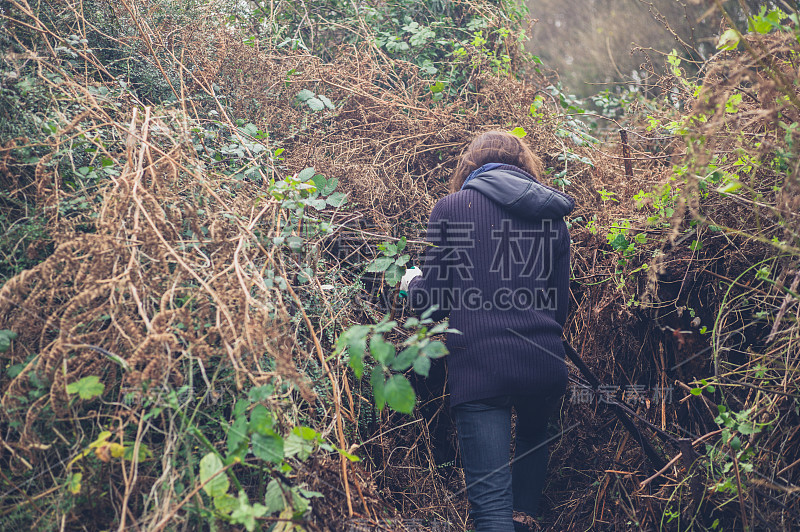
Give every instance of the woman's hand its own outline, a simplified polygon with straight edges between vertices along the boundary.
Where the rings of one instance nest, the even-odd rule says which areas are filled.
[[[411,280],[418,276],[422,275],[422,271],[417,267],[413,267],[407,269],[400,282],[400,292],[407,292]]]

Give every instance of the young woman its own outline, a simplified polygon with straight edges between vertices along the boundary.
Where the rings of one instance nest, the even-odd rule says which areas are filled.
[[[400,283],[416,313],[435,305],[434,320],[449,316],[450,326],[463,333],[447,335],[447,368],[451,407],[454,414],[473,521],[478,532],[525,530],[520,522],[536,514],[549,455],[544,437],[549,416],[566,390],[568,380],[561,337],[569,306],[570,236],[563,217],[575,207],[570,196],[540,183],[542,164],[521,139],[507,132],[491,131],[477,136],[464,152],[451,179],[451,193],[436,204],[430,216],[427,238],[434,245],[426,251],[422,269],[410,269]],[[510,459],[512,406],[517,413],[515,457]]]

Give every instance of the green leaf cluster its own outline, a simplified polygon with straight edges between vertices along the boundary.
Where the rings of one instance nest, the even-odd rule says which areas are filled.
[[[448,353],[444,343],[431,337],[441,333],[460,334],[457,330],[449,328],[447,321],[436,324],[429,318],[435,308],[426,311],[420,318],[408,318],[402,327],[412,332],[403,342],[400,352],[394,344],[386,340],[385,336],[399,325],[387,315],[377,324],[352,326],[341,334],[337,340],[336,353],[348,352],[349,364],[358,379],[365,373],[368,354],[371,360],[370,382],[376,407],[380,411],[387,405],[393,410],[403,413],[411,413],[416,403],[416,395],[408,379],[400,373],[410,370],[427,378],[432,359],[443,357]]]
[[[297,100],[301,103],[306,105],[314,112],[324,111],[326,109],[332,110],[336,107],[331,100],[325,96],[320,94],[315,95],[312,91],[303,88],[297,95]]]
[[[342,209],[347,202],[347,194],[334,190],[339,182],[336,178],[326,179],[323,175],[316,173],[314,167],[307,167],[297,174],[288,176],[281,180],[271,180],[268,188],[270,197],[281,202],[281,208],[285,209],[286,217],[277,221],[277,236],[272,237],[271,243],[276,246],[286,245],[293,253],[301,253],[307,241],[333,233],[334,227],[330,222],[320,218],[319,213],[329,208]],[[300,282],[307,283],[314,275],[310,265],[304,265],[300,278]]]
[[[216,515],[234,525],[241,525],[249,531],[255,530],[261,517],[274,515],[287,520],[302,518],[310,509],[311,499],[322,495],[286,481],[295,461],[306,461],[315,451],[322,450],[331,452],[339,450],[325,441],[321,434],[309,427],[297,425],[286,433],[282,430],[275,415],[264,403],[274,396],[274,386],[264,385],[250,389],[246,398],[238,400],[234,405],[232,419],[225,437],[226,442],[224,454],[213,448],[200,460],[198,478],[204,492],[212,501]],[[259,502],[253,501],[242,489],[232,470],[239,464],[257,468],[270,477],[263,500]],[[230,494],[231,483],[238,489],[238,495]],[[200,433],[196,432],[202,441],[207,441]],[[353,461],[359,458],[349,455]]]
[[[99,377],[95,376],[87,376],[80,379],[79,381],[71,383],[66,386],[67,393],[71,395],[78,394],[81,399],[89,400],[102,394],[105,388],[104,384],[99,382]]]
[[[753,472],[752,458],[756,456],[757,446],[756,436],[766,428],[772,425],[773,421],[759,422],[754,419],[756,408],[754,407],[738,412],[733,412],[723,405],[717,405],[718,414],[714,421],[722,428],[719,442],[715,445],[706,444],[706,452],[710,476],[717,481],[711,490],[718,492],[737,494],[739,484],[734,467],[738,467],[739,474]],[[712,388],[704,379],[700,381],[706,389]],[[695,390],[690,391],[696,395]]]
[[[399,283],[406,270],[406,265],[410,259],[410,255],[402,253],[406,246],[406,238],[402,237],[396,243],[390,242],[385,242],[379,245],[380,256],[367,265],[366,272],[384,272],[384,277],[387,284],[394,286]]]
[[[9,330],[0,330],[0,352],[5,352],[9,350],[11,346],[12,341],[17,338],[17,334],[13,331]]]

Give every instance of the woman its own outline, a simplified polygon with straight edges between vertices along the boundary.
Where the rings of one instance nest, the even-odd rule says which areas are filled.
[[[521,523],[537,513],[548,457],[545,432],[549,415],[566,390],[567,375],[561,338],[569,304],[570,236],[563,217],[574,209],[574,201],[567,195],[540,183],[542,164],[521,139],[507,132],[491,131],[477,136],[464,152],[450,181],[451,193],[435,204],[428,226],[428,240],[434,245],[426,251],[422,269],[409,269],[401,283],[415,312],[422,312],[435,305],[434,320],[449,316],[450,325],[463,334],[449,334],[446,343],[450,355],[446,357],[451,408],[454,414],[473,521],[478,532],[526,530]],[[509,461],[512,405],[517,412],[515,458]]]

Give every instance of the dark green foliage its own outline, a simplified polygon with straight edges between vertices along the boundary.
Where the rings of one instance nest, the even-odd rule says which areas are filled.
[[[522,29],[529,13],[524,3],[508,0],[491,1],[478,7],[464,0],[426,0],[410,2],[396,0],[363,5],[345,0],[327,0],[294,6],[259,3],[255,9],[239,7],[230,11],[229,20],[250,36],[244,41],[253,46],[260,41],[274,46],[308,51],[327,60],[335,60],[339,48],[370,46],[376,53],[415,64],[425,78],[430,79],[435,102],[447,94],[454,96],[469,85],[478,65],[486,65],[497,74],[516,75],[524,68],[523,61],[529,57],[523,50],[525,35]],[[401,76],[384,79],[388,87],[403,81]],[[310,95],[304,101],[316,106]]]

